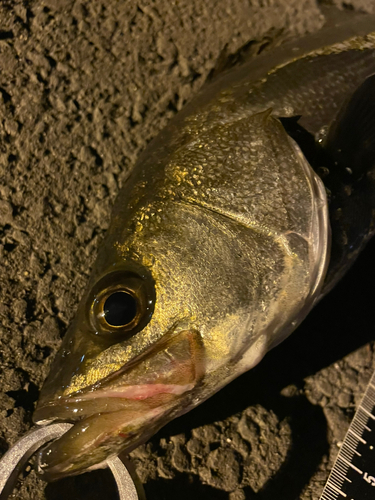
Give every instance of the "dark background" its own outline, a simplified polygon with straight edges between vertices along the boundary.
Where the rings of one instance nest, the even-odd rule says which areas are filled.
[[[315,31],[324,23],[319,4],[311,0],[122,0],[0,0],[0,10],[0,453],[4,452],[30,427],[33,408],[52,358],[73,315],[110,216],[110,207],[126,174],[148,142],[200,87],[219,64],[247,43],[250,55],[268,49],[284,38]],[[375,319],[373,241],[341,284],[314,310],[300,328],[251,372],[241,377],[197,409],[167,426],[147,444],[133,452],[133,459],[149,500],[191,499],[222,500],[318,499],[353,412],[375,365],[373,345]],[[105,471],[46,486],[33,473],[26,472],[19,482],[14,499],[114,499],[113,482]],[[345,8],[375,9],[372,0],[345,1]]]

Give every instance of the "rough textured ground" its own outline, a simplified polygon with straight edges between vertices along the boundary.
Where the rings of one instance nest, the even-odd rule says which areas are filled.
[[[262,43],[319,29],[324,20],[314,0],[144,0],[140,3],[133,0],[0,0],[0,256],[0,453],[4,452],[30,427],[33,408],[50,363],[73,315],[110,216],[110,207],[124,178],[145,145],[203,84],[224,51],[232,55],[246,42],[253,41],[254,54]],[[375,365],[373,299],[364,291],[374,289],[373,243],[338,287],[313,312],[293,336],[267,356],[261,365],[229,386],[199,408],[169,425],[132,455],[149,500],[191,499],[222,500],[317,499],[359,398]],[[110,476],[103,471],[47,486],[32,473],[26,472],[13,496],[18,499],[93,499],[116,498]],[[372,0],[345,1],[345,5],[375,11]]]

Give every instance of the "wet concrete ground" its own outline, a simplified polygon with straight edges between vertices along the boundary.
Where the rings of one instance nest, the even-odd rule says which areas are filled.
[[[311,0],[230,1],[198,0],[163,1],[69,0],[1,0],[0,5],[0,313],[0,452],[4,452],[30,427],[32,411],[50,363],[73,316],[110,217],[110,207],[125,177],[143,148],[202,85],[225,53],[230,56],[246,43],[254,40],[253,51],[281,38],[317,30],[323,23],[319,5]],[[338,287],[312,312],[300,328],[252,371],[242,376],[197,409],[164,427],[151,441],[131,454],[149,500],[191,499],[218,500],[317,499],[365,385],[375,367],[373,344],[375,319],[371,290],[375,280],[374,241]],[[105,471],[47,485],[28,470],[20,480],[14,499],[93,499],[116,498],[110,476]],[[370,10],[375,4],[361,0],[344,5]]]

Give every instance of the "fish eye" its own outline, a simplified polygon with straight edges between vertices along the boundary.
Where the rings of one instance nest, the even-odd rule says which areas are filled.
[[[103,309],[103,315],[108,325],[118,327],[127,325],[133,321],[137,314],[137,303],[135,298],[131,294],[126,291],[117,291],[119,292],[112,293],[105,301]]]
[[[152,280],[148,277],[138,275],[134,273],[122,271],[118,271],[110,273],[100,280],[93,288],[88,300],[90,320],[96,334],[100,335],[120,337],[131,335],[141,330],[148,323],[152,316],[155,299],[155,293]]]

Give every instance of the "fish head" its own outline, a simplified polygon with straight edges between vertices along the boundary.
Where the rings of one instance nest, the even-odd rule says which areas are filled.
[[[180,222],[167,236],[169,250],[157,254],[153,247],[154,262],[151,267],[135,261],[121,261],[102,272],[89,288],[79,307],[77,314],[65,337],[43,388],[33,420],[39,424],[61,421],[75,423],[74,427],[62,438],[51,444],[40,453],[40,465],[46,479],[52,480],[94,468],[108,457],[124,449],[128,451],[145,441],[170,420],[194,407],[219,389],[237,374],[234,362],[245,347],[245,334],[250,325],[251,316],[245,309],[252,297],[245,278],[234,265],[225,270],[223,262],[228,261],[233,247],[214,240],[214,235],[204,243],[196,241],[197,251],[191,241],[188,247],[180,240],[186,229]],[[215,270],[208,271],[206,264],[208,257],[216,261]],[[236,285],[232,286],[227,279],[237,273]],[[221,249],[220,256],[211,248],[213,244]],[[195,221],[197,230],[201,230],[200,221]],[[181,242],[180,250],[172,240]],[[159,239],[157,246],[163,247]],[[190,218],[188,225],[194,224]]]
[[[315,292],[323,274],[326,245],[324,233],[316,220],[323,209],[312,201],[316,180],[307,169],[301,154],[289,140],[280,123],[267,113],[259,117],[216,129],[167,154],[148,152],[121,193],[116,203],[110,228],[98,256],[85,294],[44,386],[34,417],[35,423],[44,424],[54,421],[70,421],[75,425],[61,438],[40,452],[39,464],[47,479],[54,479],[102,466],[107,458],[124,450],[128,452],[146,440],[170,420],[198,405],[233,379],[259,362],[269,348],[294,327]],[[277,181],[269,172],[281,162],[294,178],[295,186],[277,192]],[[244,180],[251,185],[252,192],[263,191],[267,207],[259,213],[247,189],[240,191],[240,185]],[[315,257],[317,226],[323,240]],[[293,201],[291,210],[287,214],[282,196]],[[238,147],[238,136],[243,141],[252,141],[248,149]],[[286,225],[298,221],[303,235]],[[257,169],[260,161],[265,167],[260,180]],[[272,206],[266,198],[271,190],[272,199],[280,200]],[[302,206],[299,197],[306,197],[306,204]]]

